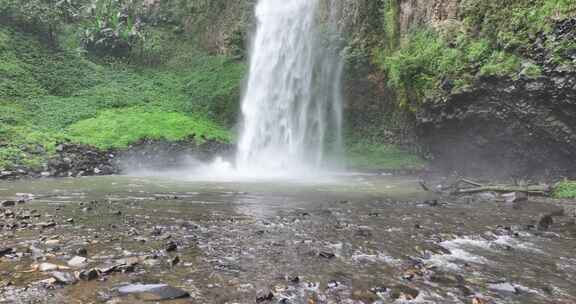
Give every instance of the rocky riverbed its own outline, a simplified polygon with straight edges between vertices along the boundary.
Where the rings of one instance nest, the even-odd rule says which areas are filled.
[[[415,178],[358,175],[337,177],[310,183],[285,182],[275,183],[196,182],[166,178],[96,177],[9,182],[0,185],[0,303],[151,303],[304,303],[576,303],[576,228],[573,211],[574,202],[553,202],[534,199],[512,203],[494,201],[480,195],[448,199],[421,192]]]

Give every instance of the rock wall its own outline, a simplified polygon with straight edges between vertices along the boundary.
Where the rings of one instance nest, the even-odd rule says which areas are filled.
[[[564,176],[569,177],[576,177],[576,71],[568,66],[555,64],[549,53],[537,43],[526,56],[542,68],[542,76],[531,78],[522,75],[511,77],[478,79],[471,89],[462,93],[448,95],[445,99],[431,100],[418,114],[418,128],[421,141],[427,145],[440,168],[459,172],[469,175],[482,175],[503,177],[518,176],[527,176],[541,178]],[[552,36],[546,39],[563,40],[576,40],[576,18],[558,22]],[[570,55],[572,61],[576,63],[576,51]]]
[[[492,78],[479,81],[473,90],[451,96],[443,103],[427,107],[419,113],[418,120],[421,138],[430,149],[440,168],[468,175],[498,177],[523,176],[554,177],[560,175],[569,176],[576,172],[576,106],[576,73],[547,75],[537,79],[522,79],[516,80]]]

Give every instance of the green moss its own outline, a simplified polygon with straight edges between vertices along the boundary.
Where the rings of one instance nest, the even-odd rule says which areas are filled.
[[[110,148],[125,148],[129,145],[144,139],[150,139],[176,141],[192,138],[201,143],[207,140],[215,140],[228,143],[231,139],[230,133],[207,119],[199,117],[190,117],[180,113],[155,111],[150,113],[139,108],[129,108],[126,109],[102,111],[97,117],[78,122],[69,127],[68,133],[73,141],[94,146],[105,149]]]
[[[564,199],[576,199],[576,181],[574,181],[566,180],[559,183],[555,186],[553,191],[553,195],[555,198]]]
[[[384,38],[387,50],[392,51],[397,48],[400,41],[400,28],[399,21],[400,9],[399,4],[397,0],[383,0],[382,12],[384,23]]]
[[[400,170],[421,170],[426,168],[427,164],[422,158],[418,156],[403,150],[398,147],[393,145],[379,144],[363,142],[359,142],[351,145],[348,147],[346,157],[350,168],[361,170],[389,170],[393,171]]]

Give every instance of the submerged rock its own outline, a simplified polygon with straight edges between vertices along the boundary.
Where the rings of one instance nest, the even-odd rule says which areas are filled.
[[[507,296],[519,294],[519,290],[512,284],[507,282],[503,282],[499,283],[495,283],[491,284],[488,286],[489,290],[490,290],[499,294]]]
[[[81,271],[78,275],[79,279],[87,281],[93,280],[97,279],[100,275],[100,271],[97,269],[89,269],[91,270],[87,270]]]
[[[56,278],[57,283],[66,284],[64,285],[69,285],[73,284],[77,282],[77,280],[73,274],[64,272],[54,271],[56,272],[52,272],[51,275],[55,280]]]
[[[552,215],[548,214],[542,214],[544,215],[540,215],[537,225],[538,230],[547,230],[553,225],[554,221]]]

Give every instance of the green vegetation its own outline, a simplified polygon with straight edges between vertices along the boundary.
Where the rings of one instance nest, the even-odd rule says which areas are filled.
[[[89,144],[104,148],[120,148],[144,138],[175,140],[186,139],[193,136],[198,140],[209,139],[229,142],[230,134],[226,131],[236,116],[236,105],[239,94],[239,86],[245,70],[244,64],[220,56],[209,56],[195,48],[186,37],[163,31],[161,27],[154,28],[154,49],[141,50],[125,58],[100,56],[88,57],[82,52],[77,52],[77,37],[73,31],[59,31],[58,47],[54,46],[43,39],[42,34],[27,32],[16,26],[3,26],[0,30],[0,169],[12,169],[22,166],[39,168],[54,151],[58,143],[67,141]],[[132,123],[141,125],[138,130],[126,129]],[[125,134],[112,134],[112,130],[124,129]],[[151,57],[158,58],[151,63],[147,59]]]
[[[365,142],[360,142],[349,145],[346,156],[347,156],[348,166],[354,169],[363,170],[388,170],[392,171],[405,170],[421,170],[426,168],[427,164],[422,158],[406,151],[396,146],[392,145],[381,144]]]
[[[553,191],[553,195],[555,198],[564,199],[576,199],[576,181],[574,181],[566,180],[561,182],[556,185]]]
[[[214,140],[228,143],[231,139],[231,134],[225,129],[202,117],[191,117],[177,112],[162,112],[158,111],[150,112],[137,108],[128,108],[126,109],[104,111],[96,117],[78,122],[70,126],[68,134],[75,141],[104,149],[113,148],[125,148],[129,145],[142,139],[177,141],[193,138],[200,144],[208,140]]]

